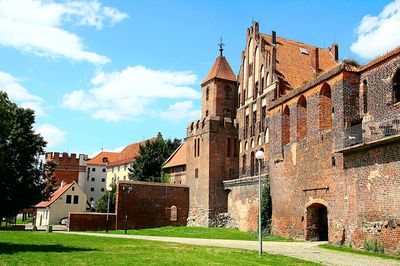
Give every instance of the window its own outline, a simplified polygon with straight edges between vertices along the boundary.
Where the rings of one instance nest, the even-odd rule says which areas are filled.
[[[394,103],[396,103],[400,102],[400,68],[399,68],[394,76],[393,81],[393,98]]]
[[[208,116],[208,110],[206,110],[205,115],[207,118]]]
[[[104,188],[101,188],[101,192],[104,192]]]
[[[170,221],[177,221],[177,214],[178,216],[177,211],[177,207],[173,205],[172,207],[171,205],[170,212]]]
[[[301,96],[300,96],[298,101],[297,104],[297,140],[301,140],[305,138],[306,138],[307,132],[307,104],[306,99],[303,95]]]
[[[93,201],[95,199],[92,197],[91,196],[90,201]]]
[[[75,189],[75,187],[72,187],[72,191],[76,190]]]
[[[95,172],[96,169],[94,168],[92,168],[92,172]]]
[[[285,145],[289,143],[290,141],[290,111],[288,106],[286,104],[282,117],[282,124],[281,128],[282,132],[282,145]]]
[[[227,140],[227,157],[230,157],[231,155],[231,138],[228,137]]]
[[[102,172],[106,172],[106,168],[104,168],[103,167]]]
[[[105,178],[103,178],[102,177],[101,182],[105,182]]]
[[[197,155],[197,139],[194,139],[194,157],[198,156]]]
[[[126,172],[127,168],[127,164],[124,164],[124,169]]]
[[[200,138],[198,138],[197,141],[197,156],[200,157]]]
[[[269,128],[267,127],[266,129],[264,139],[265,137],[265,143],[268,144],[269,142]]]
[[[329,85],[330,84],[324,83],[322,86],[320,93],[319,100],[319,128],[321,131],[331,129],[332,125],[331,101],[331,89]]]
[[[365,80],[363,81],[362,90],[363,108],[363,112],[365,115],[368,111],[368,87],[367,80]]]
[[[198,178],[198,168],[195,168],[195,178]]]
[[[67,195],[66,198],[66,204],[71,204],[72,195],[71,197],[71,195]]]
[[[78,204],[79,200],[79,196],[78,195],[74,195],[73,203],[76,204]]]
[[[94,182],[95,180],[95,178],[91,178],[91,181]]]
[[[233,157],[236,158],[238,155],[238,140],[236,139],[234,139],[233,153]]]
[[[209,97],[209,87],[207,87],[206,90],[206,101],[208,101]]]
[[[306,48],[302,47],[299,48],[301,53],[306,55],[310,55],[309,54]]]
[[[94,191],[94,187],[91,187],[91,191],[93,192]]]

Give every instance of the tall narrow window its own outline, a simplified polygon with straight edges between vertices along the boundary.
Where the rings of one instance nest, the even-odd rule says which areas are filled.
[[[258,82],[256,82],[255,84],[254,95],[253,99],[254,97],[254,99],[258,97],[259,90],[258,85],[259,87]]]
[[[197,139],[194,139],[194,157],[198,156],[197,155]]]
[[[71,197],[71,195],[67,195],[66,198],[66,204],[71,204],[72,195]]]
[[[365,115],[368,111],[368,87],[367,80],[364,80],[363,83],[362,93],[363,103],[363,112]]]
[[[200,138],[198,138],[197,141],[198,145],[197,143],[197,156],[200,157]]]
[[[227,140],[227,157],[230,157],[231,155],[231,138],[228,137]]]
[[[299,99],[297,103],[297,140],[301,140],[305,138],[306,138],[307,132],[307,104],[306,99],[302,94]]]
[[[233,153],[233,157],[236,158],[238,155],[238,140],[236,139],[234,139]]]
[[[285,145],[289,143],[290,141],[290,111],[288,106],[285,106],[282,117],[282,124],[281,129],[282,127],[282,145]]]
[[[209,97],[209,87],[207,87],[206,90],[206,101],[208,101]]]
[[[74,195],[73,202],[73,204],[78,204],[79,202],[79,196],[78,195]]]
[[[246,155],[245,153],[242,157],[242,172],[241,170],[243,176],[244,174],[245,176],[246,170]]]
[[[396,73],[393,79],[393,97],[394,103],[396,103],[400,102],[400,67],[396,72]]]
[[[322,86],[319,97],[319,127],[321,131],[331,129],[332,125],[331,101],[331,89],[329,85],[330,84],[324,83]]]

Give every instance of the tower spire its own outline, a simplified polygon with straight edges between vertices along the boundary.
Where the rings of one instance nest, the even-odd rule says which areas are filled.
[[[223,48],[225,45],[223,42],[222,38],[221,36],[220,43],[217,45],[219,46],[220,56],[223,56],[223,52],[222,54],[223,51]]]

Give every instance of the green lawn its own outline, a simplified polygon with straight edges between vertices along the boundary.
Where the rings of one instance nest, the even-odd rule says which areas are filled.
[[[393,256],[382,254],[367,251],[357,250],[353,249],[347,246],[341,246],[329,244],[323,244],[318,246],[327,249],[340,251],[347,252],[351,253],[364,255],[378,257],[386,259],[390,259],[399,260],[400,262],[400,256]]]
[[[243,240],[257,240],[258,236],[256,232],[243,232],[236,229],[223,228],[211,227],[184,227],[186,226],[178,227],[168,226],[166,227],[154,228],[134,230],[128,230],[128,235],[136,235],[159,236],[193,238],[220,239]],[[269,235],[262,238],[266,241],[296,241],[296,240],[285,238],[278,236],[273,235]],[[109,233],[118,234],[124,234],[124,230],[118,230],[114,231],[109,231]]]
[[[127,239],[72,235],[53,233],[15,231],[17,232],[0,231],[0,265],[197,265],[295,265],[318,265],[313,263],[284,256],[267,254],[260,256],[254,251],[201,246]]]

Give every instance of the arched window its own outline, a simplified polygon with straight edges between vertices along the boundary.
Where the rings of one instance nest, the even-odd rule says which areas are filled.
[[[241,154],[243,150],[242,146],[242,143],[243,142],[239,141],[239,151]]]
[[[254,148],[254,139],[251,139],[251,148]]]
[[[262,139],[261,136],[258,136],[257,146],[258,145],[259,147],[262,143]]]
[[[269,141],[269,129],[267,126],[265,133],[265,143],[267,143],[268,145]]]
[[[322,130],[327,130],[332,128],[332,123],[331,102],[331,89],[329,85],[330,84],[324,83],[322,86],[319,97],[319,128],[322,132]]]
[[[298,101],[297,104],[297,140],[301,140],[305,138],[306,138],[307,132],[307,103],[306,99],[303,95],[301,96],[300,96]]]
[[[400,68],[399,68],[394,76],[393,81],[393,97],[394,103],[396,103],[400,102]]]
[[[246,152],[248,149],[248,142],[246,140],[245,145],[245,147],[244,148]]]
[[[288,106],[285,106],[282,117],[282,145],[285,145],[289,143],[290,141],[290,111]]]
[[[363,81],[362,90],[363,108],[363,112],[365,115],[368,111],[368,87],[367,80],[365,80]]]
[[[209,87],[207,87],[206,90],[206,102],[209,98]]]

